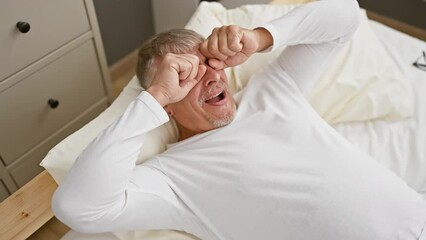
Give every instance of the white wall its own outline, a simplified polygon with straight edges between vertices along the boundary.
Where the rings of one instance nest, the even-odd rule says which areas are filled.
[[[158,33],[169,29],[178,28],[183,28],[186,24],[194,12],[198,5],[199,0],[152,0],[152,6],[154,26],[155,32]]]
[[[116,1],[94,0],[95,9],[99,24],[100,30],[107,59],[109,65],[111,65],[139,47],[142,42],[154,33],[151,10],[151,0],[134,0]]]
[[[153,19],[154,23],[155,32],[158,33],[169,29],[176,28],[183,28],[186,24],[196,9],[199,3],[199,0],[152,0]],[[246,4],[263,4],[268,3],[272,0],[222,0],[218,2],[223,4],[226,8],[234,8]]]

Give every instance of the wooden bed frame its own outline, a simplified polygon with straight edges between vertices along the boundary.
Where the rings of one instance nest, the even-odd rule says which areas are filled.
[[[24,186],[18,190],[0,204],[0,235],[2,240],[11,239],[26,239],[53,217],[53,213],[51,209],[51,198],[57,186],[56,182],[52,178],[47,171],[44,171],[37,176]]]
[[[52,178],[47,171],[44,171],[37,176],[23,187],[18,190],[0,204],[0,235],[2,240],[15,239],[25,239],[30,236],[52,218],[53,214],[51,208],[51,198],[57,186],[56,182]],[[421,29],[380,15],[372,12],[368,12],[369,18],[378,21],[395,29],[426,41],[426,30]]]

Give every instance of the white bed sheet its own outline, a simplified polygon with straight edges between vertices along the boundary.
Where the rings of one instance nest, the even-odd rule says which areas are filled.
[[[419,192],[426,198],[426,72],[415,68],[412,64],[420,55],[423,49],[426,51],[426,43],[373,21],[369,21],[372,27],[384,45],[389,54],[412,83],[415,96],[415,113],[413,117],[402,121],[391,122],[381,121],[375,121],[339,124],[333,127],[363,151],[367,152],[381,163],[391,169],[398,175],[405,180],[407,184]],[[175,231],[149,231],[143,232],[139,231],[96,234],[83,234],[70,230],[61,240],[93,240],[98,239],[119,240],[131,240],[135,239],[154,240],[192,240],[197,239]]]
[[[372,27],[390,55],[412,84],[415,101],[415,112],[412,118],[401,121],[392,122],[382,121],[373,121],[339,124],[333,127],[363,151],[367,152],[378,161],[391,169],[399,176],[405,180],[409,186],[420,192],[426,199],[426,72],[416,68],[411,64],[421,55],[422,50],[426,51],[426,43],[390,28],[374,21],[369,20]]]

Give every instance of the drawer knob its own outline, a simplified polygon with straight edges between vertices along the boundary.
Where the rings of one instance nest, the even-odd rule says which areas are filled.
[[[59,105],[59,101],[55,99],[51,98],[48,100],[48,105],[53,109],[57,108]]]
[[[16,25],[18,29],[21,33],[25,33],[29,32],[30,28],[30,24],[26,22],[20,21],[16,24]]]

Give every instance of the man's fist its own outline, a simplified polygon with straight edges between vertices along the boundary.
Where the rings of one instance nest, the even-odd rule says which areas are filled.
[[[192,54],[176,54],[168,53],[162,59],[158,59],[155,61],[159,61],[156,65],[156,72],[150,86],[147,90],[162,106],[182,100],[198,82],[206,72],[206,65],[199,65],[199,57]]]
[[[246,29],[235,25],[214,28],[211,34],[200,46],[200,51],[205,57],[209,59],[209,65],[216,69],[222,69],[239,65],[246,61],[253,53],[263,50],[272,45],[272,37],[266,29],[259,28],[252,30]]]

